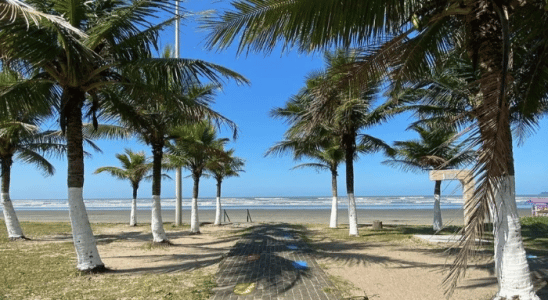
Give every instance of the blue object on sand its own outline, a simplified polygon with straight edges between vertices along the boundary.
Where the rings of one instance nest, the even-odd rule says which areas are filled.
[[[529,254],[525,256],[530,259],[537,258],[537,256]]]
[[[300,249],[295,245],[287,245],[286,247],[291,250],[295,250]]]
[[[295,261],[291,263],[295,269],[302,270],[308,269],[308,265],[307,262],[303,261]]]

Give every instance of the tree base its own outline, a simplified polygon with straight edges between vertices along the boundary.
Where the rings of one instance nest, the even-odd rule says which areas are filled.
[[[101,266],[97,266],[91,269],[85,270],[79,270],[80,274],[83,275],[88,275],[106,273],[112,271],[112,270],[108,268],[103,265],[99,265]]]
[[[195,232],[190,232],[190,235],[198,235],[202,233],[199,231]]]
[[[22,237],[11,237],[10,236],[9,241],[27,241],[31,240],[31,239],[24,236],[20,236]]]
[[[164,241],[160,241],[158,242],[152,241],[152,245],[165,246],[173,246],[174,244],[169,240],[162,240]]]

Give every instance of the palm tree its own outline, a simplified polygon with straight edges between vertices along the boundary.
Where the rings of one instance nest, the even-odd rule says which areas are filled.
[[[134,152],[130,149],[125,149],[125,154],[116,154],[116,158],[121,162],[122,168],[111,166],[97,168],[94,174],[106,172],[118,179],[125,180],[129,180],[133,190],[132,196],[133,194],[130,218],[130,226],[136,226],[137,224],[136,214],[137,206],[137,194],[140,182],[144,179],[151,179],[148,175],[152,168],[152,164],[148,162],[145,153],[141,151],[139,152]],[[163,176],[168,176],[164,174]]]
[[[16,119],[4,118],[0,122],[0,154],[2,185],[1,187],[3,211],[9,238],[12,240],[19,239],[26,239],[22,231],[10,198],[10,188],[11,168],[15,159],[24,163],[33,164],[43,171],[47,175],[53,175],[55,170],[53,166],[41,153],[61,155],[66,151],[66,145],[62,143],[62,139],[54,135],[49,131],[42,131],[39,126],[40,120],[36,118],[22,117]]]
[[[420,134],[420,140],[402,141],[395,141],[393,146],[394,152],[391,159],[382,162],[391,166],[398,167],[405,171],[422,172],[432,170],[443,170],[457,168],[472,162],[475,157],[473,151],[463,151],[463,144],[455,144],[456,132],[442,128],[433,128],[432,126],[415,124],[408,128]],[[441,186],[441,180],[435,181],[434,196],[434,209],[433,230],[438,231],[443,227],[440,204]]]
[[[221,203],[221,187],[224,179],[230,177],[238,177],[240,172],[243,172],[244,160],[238,157],[234,156],[234,149],[224,151],[221,146],[221,152],[219,154],[215,153],[207,163],[206,167],[206,171],[213,176],[216,181],[217,192],[216,197],[216,209],[214,225],[221,225],[222,208]]]
[[[295,138],[293,139],[289,138],[276,144],[269,149],[265,156],[273,154],[280,154],[289,152],[293,154],[295,160],[299,160],[306,157],[316,162],[305,163],[299,164],[291,169],[306,168],[313,168],[319,170],[327,170],[331,172],[332,186],[332,204],[329,227],[334,228],[338,228],[338,189],[337,185],[338,167],[340,163],[344,160],[344,152],[340,145],[340,142],[333,138],[324,138],[323,140],[301,139]]]
[[[199,223],[198,208],[199,183],[202,176],[212,158],[221,159],[226,159],[227,155],[222,149],[223,145],[229,140],[225,138],[218,138],[215,129],[209,121],[203,121],[196,124],[178,127],[173,131],[173,135],[178,137],[174,143],[168,144],[167,147],[172,161],[179,160],[184,166],[190,170],[193,181],[193,193],[191,207],[191,233],[200,233]]]
[[[339,50],[337,52],[325,52],[326,72],[313,72],[307,81],[306,87],[300,94],[304,107],[301,113],[298,113],[293,122],[298,125],[295,130],[305,129],[307,136],[311,132],[324,128],[337,138],[344,153],[346,172],[346,187],[349,204],[348,208],[349,218],[349,234],[357,236],[358,232],[357,214],[354,193],[354,160],[357,159],[359,153],[373,153],[381,150],[390,151],[390,147],[381,140],[369,135],[362,133],[362,131],[386,121],[393,112],[391,111],[393,104],[389,103],[374,107],[375,98],[379,91],[380,81],[371,81],[368,90],[357,92],[347,88],[334,87],[332,83],[336,81],[338,75],[330,74],[333,70],[343,65],[350,64],[355,60],[355,53]],[[318,119],[309,113],[313,108],[315,98],[319,95],[313,89],[320,87],[320,97],[330,97],[329,105],[322,109],[332,112],[327,116]]]
[[[245,0],[233,2],[234,10],[206,20],[205,26],[211,30],[207,45],[211,48],[227,48],[237,37],[239,41],[238,51],[271,51],[281,41],[286,49],[297,47],[304,52],[325,50],[333,46],[348,47],[352,46],[365,47],[363,59],[346,70],[343,80],[363,87],[368,85],[368,77],[388,74],[395,88],[399,88],[436,65],[447,52],[456,49],[468,54],[481,78],[476,82],[479,86],[478,125],[474,132],[480,154],[475,169],[479,184],[470,208],[476,208],[470,222],[466,227],[461,250],[447,278],[449,292],[454,290],[458,278],[463,274],[475,239],[482,234],[484,218],[491,208],[496,210],[495,240],[500,241],[500,251],[496,251],[496,261],[504,261],[504,268],[498,272],[499,290],[495,298],[539,299],[534,292],[521,237],[519,219],[515,202],[515,186],[511,132],[509,122],[511,95],[516,95],[523,108],[524,123],[534,124],[541,108],[546,108],[548,73],[539,71],[548,67],[548,41],[545,27],[535,25],[543,23],[548,15],[545,1],[538,0],[517,2],[481,0],[459,1],[454,0],[436,1],[345,1],[344,6],[335,0],[318,1],[310,0],[283,1],[277,0]],[[524,63],[510,66],[510,52]],[[380,42],[386,42],[374,47],[370,43]],[[322,115],[322,110],[316,109],[315,114]],[[514,74],[517,81],[508,80]]]
[[[0,20],[0,48],[7,57],[24,60],[32,67],[27,81],[17,85],[19,93],[11,93],[0,105],[2,112],[20,110],[33,106],[55,106],[59,108],[61,129],[66,132],[68,151],[68,199],[75,246],[78,259],[77,269],[91,271],[104,270],[104,265],[98,253],[83,201],[82,192],[84,177],[82,137],[82,110],[86,109],[94,121],[99,105],[109,101],[107,91],[114,87],[125,90],[127,94],[154,94],[165,89],[166,85],[188,86],[188,81],[181,80],[199,76],[218,82],[221,77],[232,78],[239,82],[247,82],[243,77],[223,67],[198,60],[153,58],[152,51],[157,48],[159,32],[171,23],[175,17],[155,25],[151,17],[171,9],[171,3],[161,0],[130,1],[101,1],[29,0],[19,6],[32,7],[34,11],[63,20],[79,31],[69,30],[54,23],[28,22],[23,17],[9,18],[11,10],[2,10]],[[39,84],[52,86],[61,92],[60,104],[54,99],[45,103],[34,98],[21,97],[24,93],[23,86],[33,86]],[[133,78],[143,76],[150,78],[147,85],[135,85]],[[0,4],[12,6],[20,1],[11,0]]]
[[[161,212],[161,172],[164,153],[164,147],[169,146],[168,141],[172,139],[180,139],[179,131],[177,126],[194,123],[205,117],[215,118],[218,122],[224,122],[230,126],[234,126],[231,122],[209,108],[208,104],[212,102],[217,86],[213,85],[200,86],[196,85],[188,89],[178,90],[179,94],[172,90],[169,94],[176,96],[178,101],[170,104],[170,99],[158,98],[154,101],[150,101],[147,94],[140,97],[133,96],[132,98],[120,96],[109,109],[110,114],[120,114],[120,121],[129,129],[133,130],[144,143],[151,146],[153,155],[152,170],[152,219],[151,223],[154,243],[169,243],[163,227]]]

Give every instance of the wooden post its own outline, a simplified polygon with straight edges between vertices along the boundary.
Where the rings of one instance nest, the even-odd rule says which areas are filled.
[[[378,220],[374,220],[372,224],[372,230],[382,230],[383,226],[382,228],[382,221]]]
[[[227,218],[229,222],[231,222],[229,217],[226,211],[226,209],[223,209],[224,215],[224,222],[226,223]]]

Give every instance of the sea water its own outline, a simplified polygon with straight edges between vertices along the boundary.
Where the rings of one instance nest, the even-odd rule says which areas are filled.
[[[325,196],[323,197],[230,197],[222,198],[223,209],[330,209],[332,197]],[[434,196],[356,196],[356,204],[358,209],[433,209]],[[66,199],[14,199],[13,203],[15,210],[68,210],[68,204]],[[96,199],[90,198],[84,200],[87,210],[130,210],[132,199]],[[463,204],[463,196],[453,195],[444,197],[442,195],[441,207],[445,209],[461,209]],[[539,197],[534,195],[520,195],[515,198],[519,209],[531,208],[531,205],[526,203],[530,198]],[[215,198],[200,198],[198,202],[200,209],[215,209]],[[141,198],[137,200],[138,210],[151,209],[152,198]],[[162,209],[169,210],[175,210],[175,198],[166,198],[162,200]],[[347,199],[339,196],[339,207],[343,209],[347,208]],[[191,199],[184,198],[182,202],[183,208],[190,209]]]

